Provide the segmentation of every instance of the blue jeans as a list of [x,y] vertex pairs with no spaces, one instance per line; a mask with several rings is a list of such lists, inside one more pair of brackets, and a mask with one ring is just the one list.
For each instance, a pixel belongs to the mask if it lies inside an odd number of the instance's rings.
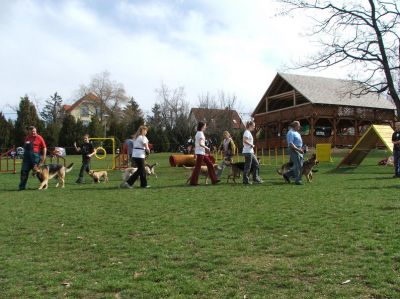
[[291,161],[293,162],[293,166],[290,171],[286,173],[287,177],[290,178],[292,177],[295,178],[295,182],[301,182],[302,170],[303,163],[304,161],[303,154],[300,153],[292,149],[289,149],[290,157]]
[[253,181],[257,182],[262,180],[259,177],[259,164],[256,156],[252,153],[244,153],[245,161],[245,163],[243,173],[243,183],[247,184],[248,182],[249,184],[249,174],[251,170],[252,172]]

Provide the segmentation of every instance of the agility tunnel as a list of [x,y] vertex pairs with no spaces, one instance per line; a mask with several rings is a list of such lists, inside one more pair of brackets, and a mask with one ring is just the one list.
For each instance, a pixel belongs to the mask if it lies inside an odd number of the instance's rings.
[[[183,165],[188,166],[190,167],[195,165],[195,155],[192,154],[188,155],[180,154],[176,154],[178,155],[171,155],[169,158],[169,162],[172,168],[173,167],[182,167]],[[209,157],[213,164],[215,164],[215,159],[214,157],[210,155]],[[205,165],[204,162],[203,165]]]

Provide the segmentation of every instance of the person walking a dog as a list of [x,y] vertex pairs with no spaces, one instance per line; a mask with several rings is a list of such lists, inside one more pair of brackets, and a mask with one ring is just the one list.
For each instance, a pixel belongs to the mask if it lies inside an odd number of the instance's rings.
[[[46,158],[47,151],[47,147],[45,142],[42,136],[37,133],[37,128],[31,125],[28,129],[29,131],[28,135],[24,141],[24,151],[21,171],[20,178],[19,189],[20,191],[25,190],[30,171],[36,166],[45,162]],[[42,158],[39,156],[42,152]]]
[[146,136],[148,129],[146,126],[143,125],[138,128],[137,132],[133,135],[133,145],[132,156],[135,164],[138,169],[129,177],[124,186],[127,188],[132,188],[134,184],[138,177],[140,177],[140,188],[149,188],[147,181],[145,169],[145,160],[146,154],[150,153],[149,145],[149,141]]
[[75,141],[74,143],[74,147],[77,152],[81,152],[82,156],[82,165],[80,169],[79,176],[76,182],[78,184],[80,184],[84,182],[83,176],[85,171],[89,174],[90,170],[90,165],[91,157],[95,154],[95,150],[93,144],[89,142],[89,136],[90,135],[86,134],[83,137],[83,143],[78,147]]
[[395,130],[392,135],[393,151],[394,172],[394,173],[393,177],[396,178],[400,177],[400,122],[395,122]]
[[299,132],[301,127],[299,121],[293,121],[290,125],[289,130],[286,137],[287,139],[288,148],[290,159],[293,163],[292,169],[283,175],[284,179],[290,184],[290,178],[295,178],[295,185],[301,185],[303,184],[301,180],[302,172],[302,168],[304,160],[303,154],[304,156],[303,144],[301,136]]
[[212,184],[216,184],[220,181],[217,177],[214,170],[213,164],[210,158],[206,153],[210,151],[210,148],[205,145],[205,137],[204,132],[206,128],[206,123],[202,122],[198,122],[197,128],[197,132],[195,136],[195,153],[196,157],[195,166],[192,172],[190,183],[191,186],[198,186],[198,179],[203,160],[206,165],[208,170],[209,177],[211,178]]
[[263,183],[259,176],[259,163],[257,158],[254,153],[254,149],[253,138],[251,131],[255,130],[255,123],[252,121],[248,121],[246,124],[246,129],[243,135],[243,148],[242,152],[245,158],[245,163],[243,173],[243,184],[248,185],[252,183],[249,180],[249,173],[252,169],[252,174],[253,182],[257,184]]
[[224,138],[220,145],[219,150],[223,152],[223,161],[220,163],[219,168],[217,175],[218,179],[221,176],[223,171],[226,166],[226,163],[232,163],[232,158],[235,153],[236,149],[236,146],[229,132],[224,130],[223,134],[223,138]]

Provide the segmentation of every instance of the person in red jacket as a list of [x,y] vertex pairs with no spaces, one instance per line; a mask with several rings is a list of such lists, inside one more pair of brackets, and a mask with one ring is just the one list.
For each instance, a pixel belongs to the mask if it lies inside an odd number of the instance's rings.
[[24,152],[21,171],[20,179],[19,190],[25,190],[27,181],[29,176],[29,172],[33,169],[34,166],[44,163],[46,159],[47,147],[45,142],[41,135],[38,134],[35,126],[28,127],[29,133],[24,142]]

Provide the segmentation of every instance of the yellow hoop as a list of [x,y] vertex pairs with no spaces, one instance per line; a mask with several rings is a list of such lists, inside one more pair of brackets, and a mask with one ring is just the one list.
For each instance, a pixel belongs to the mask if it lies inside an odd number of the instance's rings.
[[[106,155],[107,155],[106,150],[102,147],[97,147],[95,150],[95,157],[100,160],[105,159]],[[99,156],[98,154],[98,151],[102,151],[102,153],[103,151],[102,156]]]

